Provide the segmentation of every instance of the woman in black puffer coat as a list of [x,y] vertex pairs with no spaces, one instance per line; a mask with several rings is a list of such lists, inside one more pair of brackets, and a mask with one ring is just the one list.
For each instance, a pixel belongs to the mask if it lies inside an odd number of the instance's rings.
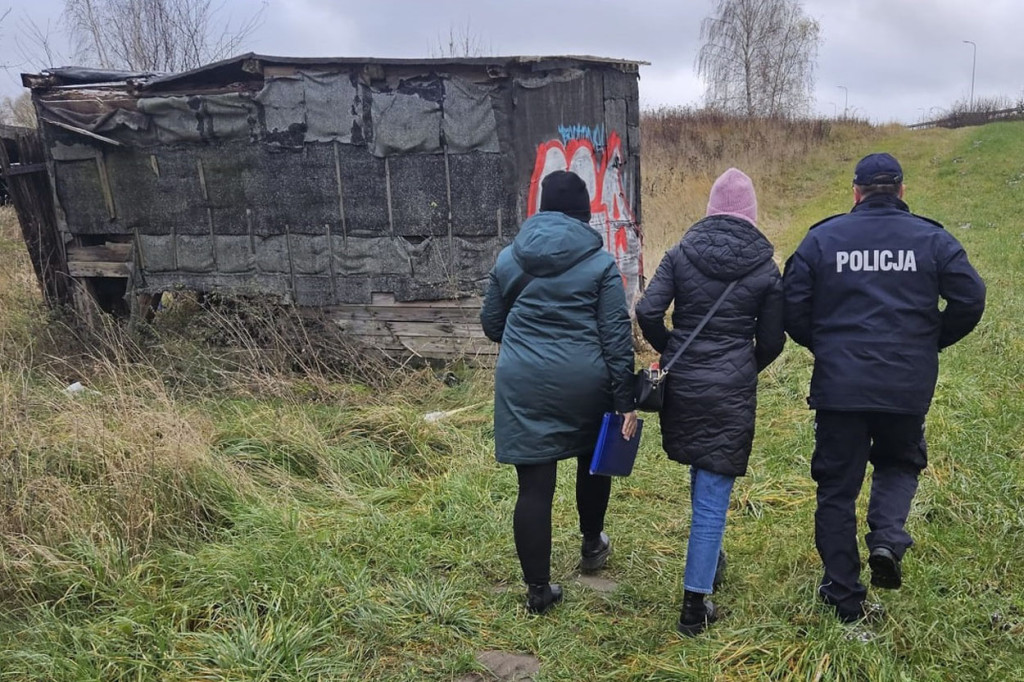
[[[706,217],[691,227],[676,246],[667,252],[636,308],[636,317],[645,338],[661,354],[663,367],[733,280],[738,283],[669,373],[661,419],[664,449],[671,459],[691,466],[691,524],[684,581],[684,605],[677,628],[682,634],[695,635],[716,619],[714,605],[703,597],[713,591],[729,499],[735,477],[745,475],[754,437],[757,375],[781,353],[784,343],[781,276],[773,257],[773,246],[756,227],[757,203],[752,181],[738,169],[730,169],[717,179],[711,191]],[[666,328],[663,317],[674,300],[671,331]]]

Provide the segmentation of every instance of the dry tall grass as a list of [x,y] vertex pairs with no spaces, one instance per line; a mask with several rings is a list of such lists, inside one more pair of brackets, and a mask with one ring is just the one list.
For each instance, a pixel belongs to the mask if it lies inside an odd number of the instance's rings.
[[865,122],[849,120],[744,119],[702,110],[667,108],[647,112],[640,118],[643,140],[642,195],[645,261],[648,276],[652,274],[665,250],[674,244],[692,223],[704,216],[709,192],[716,177],[730,167],[739,168],[753,179],[759,202],[759,226],[770,238],[787,226],[784,221],[789,208],[780,202],[780,178],[803,159],[828,147],[840,146],[853,136],[868,139],[879,135],[878,130]]
[[[45,307],[11,207],[0,207],[0,384],[0,586],[0,597],[54,598],[63,587],[83,572],[129,570],[158,545],[187,545],[220,528],[230,509],[242,504],[275,470],[252,466],[254,442],[220,433],[209,411],[225,401],[268,400],[300,410],[317,403],[360,406],[346,426],[349,432],[360,424],[390,452],[389,459],[417,462],[419,447],[436,448],[427,438],[415,447],[391,442],[424,429],[424,424],[401,411],[401,406],[436,391],[432,369],[399,367],[362,351],[312,311],[298,311],[263,301],[199,301],[193,296],[178,294],[152,325],[141,323],[130,326],[102,315],[87,327]],[[275,450],[274,439],[261,438],[254,449],[258,459]],[[274,415],[262,415],[269,420],[262,431],[294,430]],[[326,444],[321,442],[312,469],[325,473]],[[65,389],[76,381],[86,388],[74,394]]]
[[[132,361],[139,357],[134,344],[108,341],[101,348],[118,350],[109,354],[76,344],[73,329],[43,309],[41,297],[10,207],[0,209],[0,251],[6,266],[0,270],[0,426],[0,581],[6,592],[43,596],[65,583],[54,576],[75,576],[85,572],[126,570],[157,541],[185,542],[215,526],[232,500],[246,492],[246,482],[210,457],[211,424],[201,411],[174,398],[154,368]],[[75,380],[86,380],[89,390],[67,393],[66,386]],[[117,333],[113,324],[106,333]]]
[[[217,429],[206,410],[219,399],[257,395],[298,404],[327,400],[343,402],[360,388],[338,381],[360,371],[361,386],[415,382],[371,357],[365,357],[309,319],[267,304],[198,306],[194,299],[182,295],[154,327],[128,327],[105,317],[90,328],[71,322],[61,311],[46,311],[11,207],[0,208],[0,378],[0,586],[8,598],[54,598],[68,584],[97,571],[130,570],[157,545],[187,545],[219,528],[231,507],[244,503],[261,475],[236,458],[224,457]],[[71,394],[65,389],[75,381],[84,384],[86,390]]]

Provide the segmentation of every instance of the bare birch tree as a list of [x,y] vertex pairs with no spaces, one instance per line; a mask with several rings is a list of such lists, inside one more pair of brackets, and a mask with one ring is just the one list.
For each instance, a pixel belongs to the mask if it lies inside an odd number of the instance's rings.
[[705,97],[708,107],[749,116],[777,117],[797,115],[807,112],[812,101],[813,75],[820,38],[820,28],[817,21],[805,15],[799,0],[718,0],[714,16],[706,18],[702,23],[700,34],[703,44],[697,58],[697,72],[706,85]]
[[233,24],[229,18],[221,19],[222,5],[215,5],[213,0],[65,0],[62,18],[73,39],[80,62],[98,67],[139,71],[175,72],[191,69],[205,63],[228,57],[239,51],[242,44],[261,23],[265,3],[261,3],[256,11]]

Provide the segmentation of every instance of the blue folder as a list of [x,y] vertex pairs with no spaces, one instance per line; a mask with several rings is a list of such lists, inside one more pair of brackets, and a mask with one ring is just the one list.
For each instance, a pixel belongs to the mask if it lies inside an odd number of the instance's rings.
[[590,474],[594,475],[617,476],[628,476],[632,471],[640,443],[643,424],[643,419],[638,419],[636,431],[632,438],[628,441],[623,438],[621,431],[624,417],[620,414],[610,413],[605,413],[597,442],[590,466]]

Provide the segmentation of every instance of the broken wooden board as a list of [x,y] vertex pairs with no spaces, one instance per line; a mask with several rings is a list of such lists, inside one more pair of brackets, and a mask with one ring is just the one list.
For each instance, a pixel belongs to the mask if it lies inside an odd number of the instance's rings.
[[486,338],[479,323],[480,299],[475,298],[447,301],[406,303],[396,302],[391,295],[374,294],[372,305],[335,306],[326,311],[328,316],[341,330],[358,338],[366,345],[390,354],[401,354],[452,360],[463,359],[480,364],[493,364],[500,346]]
[[119,278],[129,278],[132,245],[128,243],[119,243],[109,242],[103,245],[91,246],[67,246],[68,272],[73,277],[80,277],[91,278],[96,277]]

